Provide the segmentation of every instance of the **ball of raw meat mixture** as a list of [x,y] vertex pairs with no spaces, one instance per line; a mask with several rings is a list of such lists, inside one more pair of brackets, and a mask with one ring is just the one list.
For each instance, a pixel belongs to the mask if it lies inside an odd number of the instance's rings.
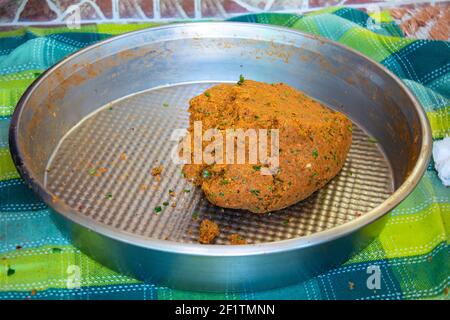
[[[341,113],[331,110],[297,90],[283,83],[271,84],[247,80],[234,84],[221,84],[214,86],[190,101],[190,125],[188,132],[192,137],[194,130],[194,121],[202,121],[202,132],[214,127],[223,134],[226,129],[279,129],[279,165],[274,175],[262,175],[261,171],[268,163],[220,164],[193,163],[184,165],[183,172],[186,177],[202,188],[208,200],[213,204],[221,207],[247,210],[256,213],[261,213],[279,210],[294,204],[306,198],[329,182],[340,171],[343,166],[352,141],[352,125],[349,119]],[[204,141],[202,148],[208,146]]]

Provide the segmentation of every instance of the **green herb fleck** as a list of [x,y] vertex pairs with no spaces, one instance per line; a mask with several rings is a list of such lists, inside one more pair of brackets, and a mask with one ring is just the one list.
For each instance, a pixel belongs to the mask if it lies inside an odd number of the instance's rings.
[[351,132],[353,131],[353,129],[351,125],[347,127],[348,131]]
[[199,214],[198,212],[194,212],[192,215],[192,219],[194,219],[194,220],[198,218]]
[[258,196],[260,195],[260,191],[256,189],[250,189],[250,191],[253,195]]
[[92,168],[90,169],[89,169],[88,173],[90,173],[88,174],[92,176],[95,175],[96,171],[96,168]]
[[219,195],[220,196],[224,197],[223,196],[225,195],[224,192],[220,192]]
[[253,168],[255,171],[260,171],[261,167],[260,165],[254,165]]
[[164,102],[163,105],[163,107],[167,107],[165,108],[169,107],[169,104],[166,102]]
[[163,203],[164,206],[168,206],[169,204],[170,203],[166,201],[164,202]]
[[366,140],[370,143],[375,143],[373,144],[378,143],[378,140],[377,139],[373,137],[370,137]]
[[203,178],[207,179],[211,177],[211,173],[207,170],[203,170],[202,174]]
[[15,269],[12,269],[9,265],[7,271],[7,276],[13,276],[11,275],[15,274]]
[[58,253],[62,252],[62,249],[58,248],[54,247],[56,248],[53,248],[51,249],[52,253]]
[[239,77],[239,82],[238,80],[237,85],[242,85],[243,84],[245,80],[243,75],[241,74]]
[[210,93],[207,91],[203,93],[205,94],[204,95],[209,98],[210,97]]
[[185,189],[183,190],[185,193],[189,193],[190,191],[190,189]]
[[162,210],[161,206],[158,206],[154,208],[155,213],[157,214],[161,212]]
[[318,156],[318,152],[315,148],[312,152],[312,156],[316,159]]
[[105,198],[110,199],[113,197],[112,194],[113,193],[109,193],[105,195]]
[[230,182],[228,180],[224,179],[220,181],[220,184],[222,185],[226,185]]

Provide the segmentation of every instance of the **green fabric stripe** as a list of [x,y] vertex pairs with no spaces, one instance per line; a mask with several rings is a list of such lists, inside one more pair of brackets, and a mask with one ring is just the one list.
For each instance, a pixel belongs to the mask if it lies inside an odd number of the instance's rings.
[[0,181],[9,179],[18,178],[19,178],[19,175],[14,165],[8,148],[0,148]]
[[116,35],[124,33],[142,29],[157,26],[162,24],[160,23],[138,23],[120,24],[104,23],[106,24],[90,25],[81,25],[79,29],[70,29],[64,26],[48,27],[25,27],[17,30],[0,32],[0,38],[15,37],[22,37],[27,36],[27,32],[28,33],[33,36],[40,36],[38,37],[46,36],[54,34],[67,33],[84,33],[101,34]]
[[[89,286],[138,283],[138,281],[116,273],[110,270],[83,254],[72,246],[42,246],[38,248],[17,250],[1,255],[0,268],[0,291],[29,291],[33,289],[39,290],[43,290],[47,288],[67,288],[67,281],[70,270],[67,268],[72,265],[80,267],[83,270],[92,270],[88,275],[81,274],[81,286]],[[8,268],[15,271],[13,275],[8,276]],[[33,267],[34,272],[28,272],[30,267]]]
[[347,31],[341,38],[339,42],[355,49],[379,62],[383,60],[393,53],[415,41],[411,39],[402,38],[379,35],[369,30],[360,28],[354,28]]
[[12,115],[15,106],[19,100],[23,93],[34,80],[41,74],[41,70],[29,70],[21,72],[4,75],[0,75],[0,116],[8,116]]
[[329,7],[314,11],[307,14],[307,16],[311,16],[310,17],[318,15],[325,14],[329,13],[329,14],[337,12],[343,8],[344,7],[338,6],[332,6],[330,7]]
[[450,125],[449,127],[450,119],[450,106],[447,106],[436,111],[428,112],[427,111],[427,115],[431,125],[433,138],[437,139],[441,139],[447,136],[450,136]]

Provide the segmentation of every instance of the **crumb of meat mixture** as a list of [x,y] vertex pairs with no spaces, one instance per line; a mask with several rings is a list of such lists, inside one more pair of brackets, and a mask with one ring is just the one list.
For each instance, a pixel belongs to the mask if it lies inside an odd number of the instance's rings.
[[229,237],[231,246],[232,245],[240,245],[247,244],[247,242],[243,237],[238,234],[231,234]]
[[163,165],[162,165],[152,168],[151,173],[152,176],[159,176],[162,172],[164,168]]
[[220,233],[218,225],[214,222],[210,220],[206,219],[203,219],[200,225],[199,236],[199,242],[204,244],[208,244],[212,242],[219,234]]
[[154,167],[152,168],[151,172],[152,176],[156,176],[161,174],[164,168],[163,165],[158,165],[160,166]]

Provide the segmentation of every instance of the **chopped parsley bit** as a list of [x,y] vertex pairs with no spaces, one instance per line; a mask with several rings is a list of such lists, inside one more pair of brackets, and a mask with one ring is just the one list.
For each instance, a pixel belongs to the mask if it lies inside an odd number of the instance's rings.
[[90,173],[88,174],[92,176],[95,175],[96,171],[96,168],[92,168],[90,169],[89,169],[88,173]]
[[225,195],[224,192],[220,192],[219,195],[220,196],[224,197],[223,196]]
[[210,93],[207,91],[203,93],[205,94],[204,95],[209,98],[210,97]]
[[355,284],[353,282],[349,281],[348,284],[349,289],[352,290],[355,288]]
[[163,105],[163,107],[169,107],[169,104],[166,102],[164,102]]
[[211,177],[211,173],[207,170],[203,170],[202,174],[203,178],[207,179]]
[[257,115],[254,116],[255,119],[259,119],[259,116]]
[[199,214],[198,212],[194,212],[192,215],[192,219],[194,219],[194,220],[198,218]]
[[260,191],[255,189],[250,189],[250,192],[256,196],[259,196],[260,195]]
[[351,125],[347,127],[348,131],[351,132],[353,131],[353,129]]
[[285,220],[283,222],[284,225],[288,225],[289,223],[289,219]]
[[254,165],[253,168],[255,171],[260,171],[261,167],[260,165],[258,166],[259,165]]
[[62,252],[62,249],[58,248],[54,247],[56,248],[53,248],[51,249],[52,253],[58,253]]
[[158,206],[154,208],[155,213],[157,213],[157,214],[161,212],[162,210],[161,206]]
[[220,184],[222,185],[226,185],[230,182],[228,180],[224,179],[220,181]]
[[170,203],[166,201],[164,202],[163,203],[164,206],[168,206],[169,204]]
[[185,193],[189,193],[190,191],[190,189],[185,189],[183,190]]
[[312,152],[312,156],[316,159],[318,156],[318,152],[315,148]]
[[112,193],[109,193],[105,195],[105,198],[110,199],[112,198]]
[[378,143],[378,140],[376,138],[370,137],[366,140],[370,143]]
[[13,276],[11,275],[15,274],[15,270],[13,269],[9,266],[8,267],[7,272],[7,276]]
[[314,177],[318,175],[318,173],[317,172],[313,172],[311,176],[312,177]]
[[243,75],[241,74],[239,77],[239,82],[238,80],[237,85],[242,85],[243,84],[245,80]]
[[352,176],[353,174],[350,170],[348,173],[349,176]]

